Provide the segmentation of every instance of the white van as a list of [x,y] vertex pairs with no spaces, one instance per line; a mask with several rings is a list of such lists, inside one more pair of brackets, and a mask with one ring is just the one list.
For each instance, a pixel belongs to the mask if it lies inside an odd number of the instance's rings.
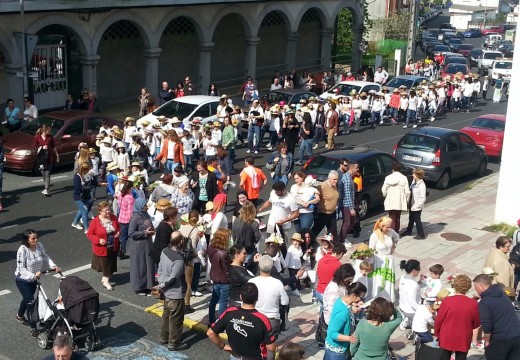
[[492,45],[502,40],[502,35],[500,34],[490,33],[485,36],[485,44],[490,45]]

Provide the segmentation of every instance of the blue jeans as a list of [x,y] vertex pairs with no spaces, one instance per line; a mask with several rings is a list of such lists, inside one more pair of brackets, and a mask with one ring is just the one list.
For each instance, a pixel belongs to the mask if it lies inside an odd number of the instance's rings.
[[126,245],[128,238],[129,223],[120,223],[120,239],[119,237],[120,243],[120,253],[124,255],[125,253],[126,255]]
[[410,122],[410,121],[414,123],[415,124],[417,119],[416,114],[416,110],[412,110],[408,109],[407,111],[406,118],[406,124],[407,126]]
[[288,179],[286,175],[282,175],[282,176],[275,175],[273,178],[273,183],[278,181],[282,181],[286,186],[288,182]]
[[[16,279],[15,284],[22,296],[22,300],[20,303],[17,315],[21,317],[24,316],[27,310],[27,304],[33,300],[34,300],[34,297],[37,285],[36,281],[32,282],[28,282]],[[31,321],[30,326],[32,328],[36,328],[36,323]]]
[[174,163],[173,160],[167,160],[165,165],[166,169],[166,173],[169,174],[173,174]]
[[345,353],[340,353],[334,352],[326,348],[325,351],[324,355],[323,360],[346,360],[350,359],[350,358],[345,351]]
[[78,208],[78,211],[75,216],[73,222],[74,225],[78,224],[80,218],[82,219],[84,228],[86,231],[88,228],[88,211],[91,200],[84,201],[78,200],[74,201]]
[[278,141],[278,135],[277,131],[269,131],[270,137],[269,144],[273,147],[275,147]]
[[[248,133],[248,138],[247,136],[248,146],[249,150],[251,151],[255,150],[258,151],[260,147],[260,126],[252,124],[249,126]],[[256,144],[254,143],[254,139],[256,136]]]
[[306,153],[309,155],[309,159],[312,155],[312,151],[313,139],[309,138],[310,139],[303,139],[300,144],[299,153],[300,158],[299,159],[300,163],[304,161],[305,152]]
[[184,154],[185,165],[185,169],[193,169],[192,158],[193,160],[193,155],[188,155]]
[[416,332],[416,333],[420,338],[420,342],[422,343],[426,343],[433,342],[434,339],[433,338],[432,334],[429,332]]
[[381,112],[379,112],[373,111],[371,114],[371,125],[372,127],[376,127],[379,122],[380,122],[381,118]]
[[201,272],[201,264],[199,261],[198,263],[194,263],[193,270],[193,276],[191,285],[191,289],[194,293],[195,292],[198,290],[199,281]]
[[296,232],[301,233],[302,228],[303,229],[308,229],[310,230],[314,221],[314,215],[311,211],[311,213],[300,213],[299,217],[294,223]]
[[315,295],[316,299],[318,302],[320,306],[320,315],[323,311],[323,294],[317,291],[316,290]]
[[470,107],[470,97],[463,96],[465,97],[461,98],[463,99],[463,108],[468,111],[469,111]]
[[210,325],[216,321],[215,312],[216,306],[218,302],[219,306],[219,316],[226,310],[228,306],[229,290],[229,284],[213,284],[213,289],[212,294],[209,305],[209,314],[208,314]]

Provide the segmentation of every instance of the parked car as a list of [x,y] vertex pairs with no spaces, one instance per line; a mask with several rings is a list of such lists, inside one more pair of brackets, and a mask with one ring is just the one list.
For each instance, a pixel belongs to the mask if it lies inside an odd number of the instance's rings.
[[[439,45],[435,45],[432,49],[432,53],[434,57],[437,56],[441,55],[444,52],[450,52],[450,50],[449,46],[441,44],[437,44]],[[438,60],[436,59],[435,59],[436,61]]]
[[481,49],[472,49],[470,52],[469,58],[470,66],[477,66],[478,64],[478,60],[482,55],[483,54],[483,50]]
[[482,36],[480,29],[470,28],[472,29],[468,29],[462,33],[463,37],[466,38],[477,38]]
[[449,23],[444,23],[439,26],[439,31],[443,30],[444,29],[449,29],[455,31],[456,31],[456,28],[452,25]]
[[99,133],[102,124],[105,120],[111,127],[116,125],[122,128],[122,123],[117,120],[98,113],[94,113],[80,110],[63,110],[61,111],[49,112],[26,124],[18,131],[5,135],[1,138],[4,146],[5,161],[5,167],[12,170],[24,172],[37,172],[36,156],[36,152],[33,146],[34,137],[38,129],[45,124],[51,128],[51,134],[54,138],[56,147],[60,160],[56,165],[60,166],[73,164],[78,150],[78,146],[81,142],[85,142],[91,147],[95,147],[96,140],[95,138]]
[[449,43],[450,39],[454,38],[458,39],[458,38],[454,32],[446,32],[444,35],[442,40],[444,44],[449,46]]
[[446,56],[442,65],[445,66],[449,65],[450,64],[462,64],[466,65],[468,64],[468,60],[465,57],[461,56]]
[[505,31],[502,27],[498,26],[490,26],[488,27],[483,28],[485,29],[481,29],[481,32],[482,36],[486,36],[487,34],[492,33],[503,34]]
[[362,145],[360,146],[350,146],[342,149],[326,151],[320,154],[314,155],[307,161],[303,167],[303,171],[307,174],[313,176],[316,180],[321,182],[326,180],[330,171],[339,169],[339,160],[346,157],[351,161],[358,162],[360,171],[363,181],[363,186],[360,197],[359,217],[364,218],[370,209],[382,205],[384,201],[381,190],[385,177],[391,173],[392,164],[397,161],[389,154]]
[[499,114],[486,114],[478,117],[468,126],[464,127],[460,131],[470,136],[474,140],[477,145],[483,149],[488,157],[495,157],[500,158],[502,153],[506,116]]
[[436,37],[430,36],[425,37],[427,38],[423,38],[421,45],[423,50],[426,50],[432,41],[438,41]]
[[474,47],[474,46],[470,44],[466,44],[464,43],[460,45],[458,49],[458,53],[461,54],[466,57],[469,57],[471,51]]
[[493,63],[492,67],[489,70],[488,76],[491,78],[491,85],[494,86],[495,82],[498,78],[499,73],[505,81],[510,81],[511,79],[513,64],[513,59],[503,59],[496,59]]
[[354,90],[358,93],[364,92],[368,93],[370,90],[374,90],[377,92],[381,91],[381,85],[377,83],[373,82],[359,81],[342,81],[327,91],[321,94],[319,98],[326,99],[336,95],[350,96],[351,91]]
[[403,136],[396,145],[393,153],[395,158],[408,168],[412,169],[418,167],[425,170],[425,180],[434,183],[437,188],[443,190],[448,188],[452,179],[474,174],[480,177],[485,174],[488,164],[486,153],[468,135],[456,130],[434,127],[422,127],[413,130]]
[[495,60],[503,57],[503,55],[500,51],[488,50],[483,50],[482,54],[477,60],[478,73],[482,75],[486,75],[487,74],[489,69],[493,64]]
[[496,44],[497,43],[501,42],[503,38],[501,34],[495,33],[488,33],[485,37],[484,44],[488,46],[492,46]]
[[461,64],[451,63],[452,64],[447,64],[442,70],[441,77],[443,78],[449,74],[452,78],[455,74],[459,73],[462,74],[462,78],[463,78],[470,73],[469,67],[465,64]]
[[302,99],[307,100],[311,97],[317,97],[317,95],[309,91],[301,89],[280,89],[271,91],[262,97],[261,102],[264,108],[265,109],[279,103],[283,101],[288,105],[294,104],[298,104]]
[[450,47],[451,51],[456,52],[457,52],[459,48],[462,43],[462,42],[459,38],[455,37],[451,37],[448,42],[448,46]]
[[183,122],[184,126],[187,126],[194,117],[198,117],[202,118],[201,124],[204,124],[217,120],[216,111],[219,104],[219,97],[200,95],[190,95],[173,99],[162,105],[154,111],[137,120],[138,123],[146,120],[153,124],[154,123],[158,122],[157,117],[160,116],[165,116],[168,118],[176,117]]
[[404,85],[408,89],[415,88],[424,80],[429,81],[429,79],[425,77],[421,76],[409,75],[402,75],[392,78],[385,86],[389,89],[390,93],[396,88],[398,88]]

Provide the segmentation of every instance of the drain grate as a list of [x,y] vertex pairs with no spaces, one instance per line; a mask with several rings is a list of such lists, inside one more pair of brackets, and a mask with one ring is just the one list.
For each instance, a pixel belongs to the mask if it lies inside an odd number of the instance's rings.
[[440,236],[446,240],[448,241],[461,242],[467,242],[472,240],[472,238],[466,235],[458,233],[452,233],[448,232],[446,233],[442,233]]

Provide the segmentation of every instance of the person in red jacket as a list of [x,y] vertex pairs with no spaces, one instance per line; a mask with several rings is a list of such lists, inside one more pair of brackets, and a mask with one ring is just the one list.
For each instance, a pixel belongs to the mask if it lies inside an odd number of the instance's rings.
[[394,89],[392,94],[388,105],[389,109],[389,113],[392,123],[395,123],[396,121],[400,105],[401,94],[400,93],[399,89],[395,88],[397,89]]
[[[323,294],[326,288],[329,283],[333,278],[334,273],[341,265],[340,261],[343,256],[347,251],[343,243],[338,243],[333,246],[332,254],[327,254],[322,257],[319,261],[317,267],[317,275],[316,298],[320,303],[323,303]],[[320,313],[322,308],[320,304]]]
[[436,317],[434,326],[435,334],[439,339],[439,347],[444,350],[444,355],[442,359],[449,359],[454,351],[456,360],[465,360],[468,352],[470,348],[473,330],[480,326],[480,321],[477,301],[465,295],[472,288],[472,281],[467,275],[460,275],[455,277],[452,285],[455,291],[455,295],[445,298],[442,302]]
[[117,271],[117,256],[119,249],[119,243],[120,227],[116,217],[111,212],[110,204],[106,201],[102,201],[98,206],[99,215],[94,218],[90,223],[87,233],[87,237],[92,243],[93,258],[91,267],[98,272],[102,272],[102,284],[109,290],[114,290],[109,280],[113,273]]

